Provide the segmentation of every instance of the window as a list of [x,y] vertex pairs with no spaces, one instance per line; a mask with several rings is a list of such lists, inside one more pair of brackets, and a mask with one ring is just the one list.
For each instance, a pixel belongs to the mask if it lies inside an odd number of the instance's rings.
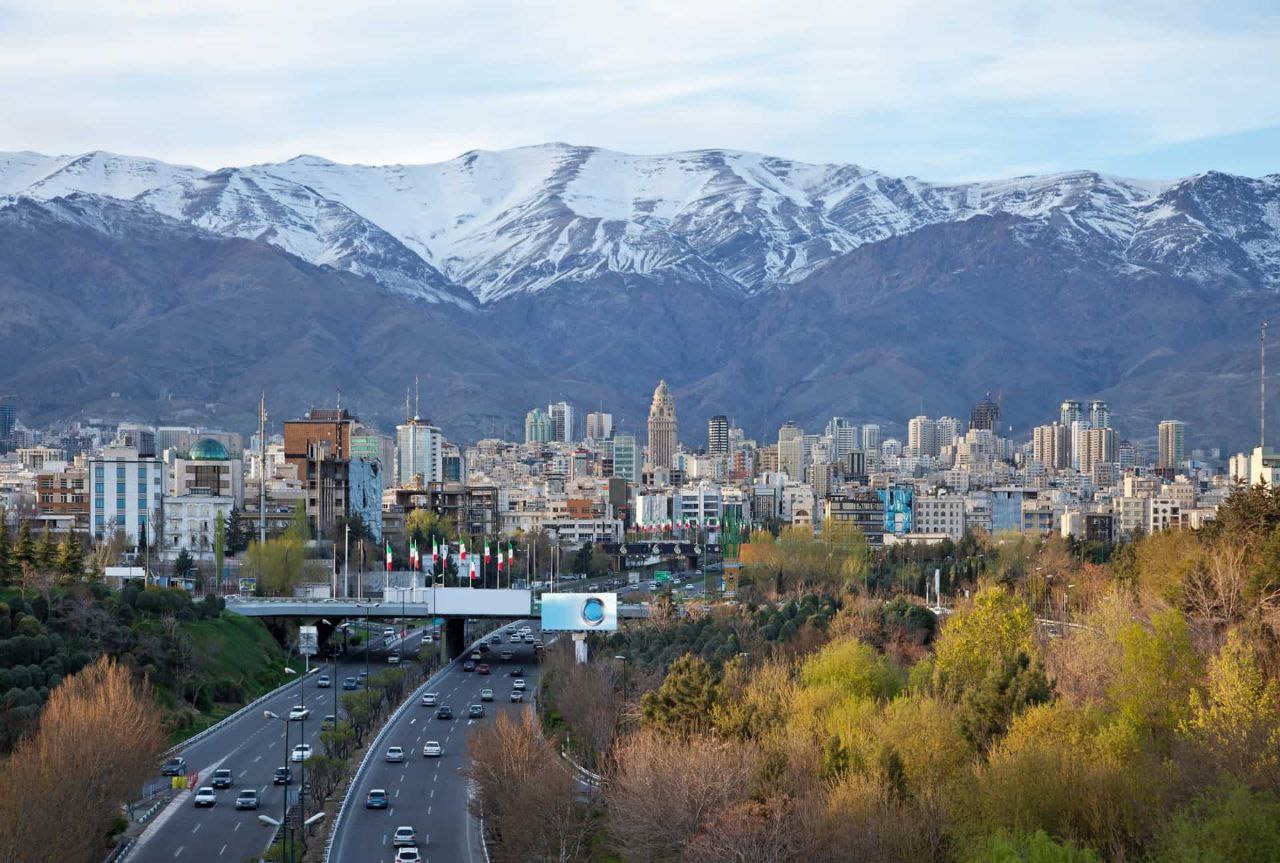
[[95,518],[95,523],[97,527],[104,527],[104,516],[102,513],[98,513]]
[[126,499],[122,497],[118,497],[116,503],[116,509],[121,512],[125,510],[127,505],[126,503]]
[[117,482],[117,486],[116,491],[117,495],[122,495],[126,493],[126,482]]
[[139,466],[138,471],[138,476],[139,480],[145,482],[147,475],[147,466]]
[[125,478],[125,468],[123,464],[118,464],[116,470],[116,477],[121,480]]
[[104,497],[95,497],[94,502],[94,509],[100,512],[104,509]]
[[116,514],[116,524],[120,526],[124,526],[126,518],[125,513],[121,512]]
[[138,517],[138,521],[139,525],[145,527],[147,521],[147,517],[146,513],[140,513]]
[[96,482],[94,490],[98,494],[104,493],[104,482]]
[[104,473],[104,466],[98,463],[95,467],[95,479],[99,480],[103,479]]

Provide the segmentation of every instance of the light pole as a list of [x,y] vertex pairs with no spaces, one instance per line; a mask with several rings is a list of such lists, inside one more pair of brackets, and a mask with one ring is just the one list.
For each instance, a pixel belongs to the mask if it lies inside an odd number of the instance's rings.
[[366,663],[365,676],[365,689],[367,692],[369,685],[369,657],[371,649],[371,633],[369,627],[369,612],[371,608],[376,607],[381,603],[356,603],[356,607],[364,609],[365,615],[365,659]]
[[[285,772],[284,790],[280,828],[283,832],[282,839],[282,855],[285,860],[292,860],[289,851],[289,830],[287,822],[287,814],[289,802],[289,760],[290,756],[289,745],[289,720],[287,716],[282,718],[271,710],[263,710],[264,719],[282,721],[284,728],[284,759],[283,768]],[[292,669],[285,669],[292,674]]]

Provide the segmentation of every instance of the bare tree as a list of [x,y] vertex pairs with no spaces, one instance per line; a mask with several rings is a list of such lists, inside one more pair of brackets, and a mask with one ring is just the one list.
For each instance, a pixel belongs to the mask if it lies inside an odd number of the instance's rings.
[[[145,779],[154,772],[166,742],[159,713],[145,686],[135,683],[127,669],[104,656],[88,668],[66,679],[50,696],[35,733],[18,746],[0,771],[0,863],[21,863],[32,859],[32,849],[39,849],[39,859],[91,860],[100,859],[109,827],[119,807],[137,793]],[[68,818],[74,818],[75,829],[68,829]]]
[[683,740],[644,730],[617,744],[614,765],[607,782],[608,829],[622,859],[639,863],[683,859],[688,844],[715,815],[746,799],[756,763],[754,747],[698,735]]

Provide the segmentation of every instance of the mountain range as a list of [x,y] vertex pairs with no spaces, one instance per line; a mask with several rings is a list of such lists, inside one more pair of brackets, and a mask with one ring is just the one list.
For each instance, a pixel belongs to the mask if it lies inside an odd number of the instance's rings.
[[1148,440],[1161,417],[1185,419],[1193,441],[1244,447],[1256,425],[1256,327],[1280,306],[1280,175],[1252,178],[1214,172],[1158,183],[1080,172],[944,185],[848,165],[815,165],[724,149],[642,157],[587,147],[549,144],[504,151],[474,151],[435,165],[362,166],[303,155],[282,163],[210,170],[100,152],[71,156],[0,153],[0,387],[18,395],[25,416],[37,419],[76,413],[202,420],[240,428],[264,386],[284,417],[339,397],[369,418],[389,424],[404,415],[404,388],[422,379],[423,411],[459,439],[518,432],[526,409],[565,396],[584,409],[612,409],[623,427],[641,432],[648,396],[662,375],[673,384],[687,440],[699,441],[705,416],[722,412],[767,440],[785,418],[816,428],[834,413],[899,428],[915,413],[961,415],[988,390],[998,394],[1014,433],[1050,418],[1062,397],[1110,398],[1122,434]]

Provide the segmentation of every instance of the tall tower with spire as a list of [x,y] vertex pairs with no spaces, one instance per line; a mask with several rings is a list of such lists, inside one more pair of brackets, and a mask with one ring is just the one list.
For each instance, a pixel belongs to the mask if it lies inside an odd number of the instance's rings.
[[674,403],[666,381],[661,379],[654,393],[648,419],[648,463],[655,467],[673,468],[678,438],[678,425]]

